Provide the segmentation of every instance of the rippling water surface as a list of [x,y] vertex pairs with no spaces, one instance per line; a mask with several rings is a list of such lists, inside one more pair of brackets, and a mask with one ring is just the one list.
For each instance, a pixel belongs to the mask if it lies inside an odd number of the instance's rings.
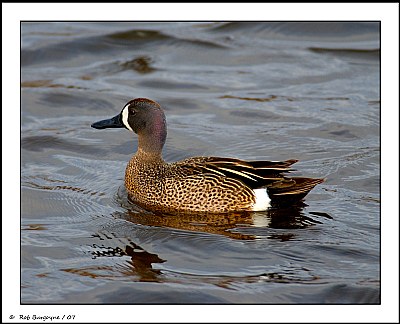
[[[152,303],[218,304],[222,303],[283,304],[375,304],[380,302],[380,51],[378,23],[109,23],[22,23],[21,28],[21,159],[21,303],[147,304]],[[152,215],[127,202],[123,181],[126,164],[137,147],[137,137],[122,129],[98,131],[89,127],[92,122],[117,115],[127,101],[136,97],[147,97],[157,101],[166,109],[169,136],[163,154],[168,162],[191,156],[212,155],[251,159],[277,160],[295,158],[301,160],[296,165],[299,175],[326,178],[326,182],[316,187],[307,197],[303,206],[264,212],[215,216]]]

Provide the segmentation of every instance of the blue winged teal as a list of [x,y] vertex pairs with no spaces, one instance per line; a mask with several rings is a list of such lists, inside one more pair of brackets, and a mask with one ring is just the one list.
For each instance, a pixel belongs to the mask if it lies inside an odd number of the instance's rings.
[[280,162],[266,161],[245,161],[232,158],[210,157],[194,157],[172,163],[166,163],[162,157],[162,149],[166,140],[167,132],[165,115],[160,105],[152,100],[142,98],[138,98],[130,101],[125,105],[120,114],[112,118],[94,123],[90,126],[97,129],[114,128],[125,128],[138,134],[138,148],[126,167],[125,184],[129,197],[132,201],[148,210],[168,212],[202,212],[223,213],[237,211],[263,211],[281,203],[290,204],[300,200],[315,186],[325,179],[298,177],[287,177],[282,174],[290,172],[290,166],[298,161],[293,159]]

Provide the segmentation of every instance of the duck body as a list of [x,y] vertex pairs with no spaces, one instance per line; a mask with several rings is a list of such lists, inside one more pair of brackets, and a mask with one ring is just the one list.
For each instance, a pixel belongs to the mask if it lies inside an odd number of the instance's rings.
[[194,157],[172,163],[168,163],[164,161],[161,154],[166,138],[166,123],[165,116],[159,104],[149,99],[139,98],[130,101],[125,105],[120,114],[112,118],[92,124],[92,127],[99,129],[124,127],[138,134],[138,149],[127,165],[125,175],[125,184],[129,197],[132,201],[148,210],[166,212],[201,212],[222,213],[242,211],[262,211],[281,204],[292,204],[300,200],[316,185],[325,180],[316,178],[288,177],[283,174],[291,171],[290,166],[298,161],[294,159],[280,162],[266,161],[245,161],[231,158],[213,157]]

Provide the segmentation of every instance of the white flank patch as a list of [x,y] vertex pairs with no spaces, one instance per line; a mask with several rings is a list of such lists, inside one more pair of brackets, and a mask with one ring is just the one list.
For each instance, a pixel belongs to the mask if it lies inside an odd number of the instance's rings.
[[128,106],[130,105],[126,105],[123,110],[122,113],[122,122],[125,126],[125,127],[131,131],[133,131],[129,124],[128,119],[129,111]]
[[255,203],[253,206],[252,210],[255,211],[264,211],[268,209],[271,205],[270,203],[271,201],[270,197],[269,197],[266,189],[260,188],[262,189],[255,189],[253,190],[255,195]]

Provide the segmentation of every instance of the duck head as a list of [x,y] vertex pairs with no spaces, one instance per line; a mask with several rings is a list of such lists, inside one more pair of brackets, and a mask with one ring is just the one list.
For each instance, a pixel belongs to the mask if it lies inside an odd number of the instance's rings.
[[112,118],[99,121],[92,124],[91,127],[98,129],[113,128],[125,128],[137,134],[139,139],[139,148],[146,152],[152,152],[156,153],[161,151],[166,139],[167,134],[166,121],[164,113],[161,107],[157,102],[144,98],[137,98],[132,100],[131,100],[125,105],[120,113]]

